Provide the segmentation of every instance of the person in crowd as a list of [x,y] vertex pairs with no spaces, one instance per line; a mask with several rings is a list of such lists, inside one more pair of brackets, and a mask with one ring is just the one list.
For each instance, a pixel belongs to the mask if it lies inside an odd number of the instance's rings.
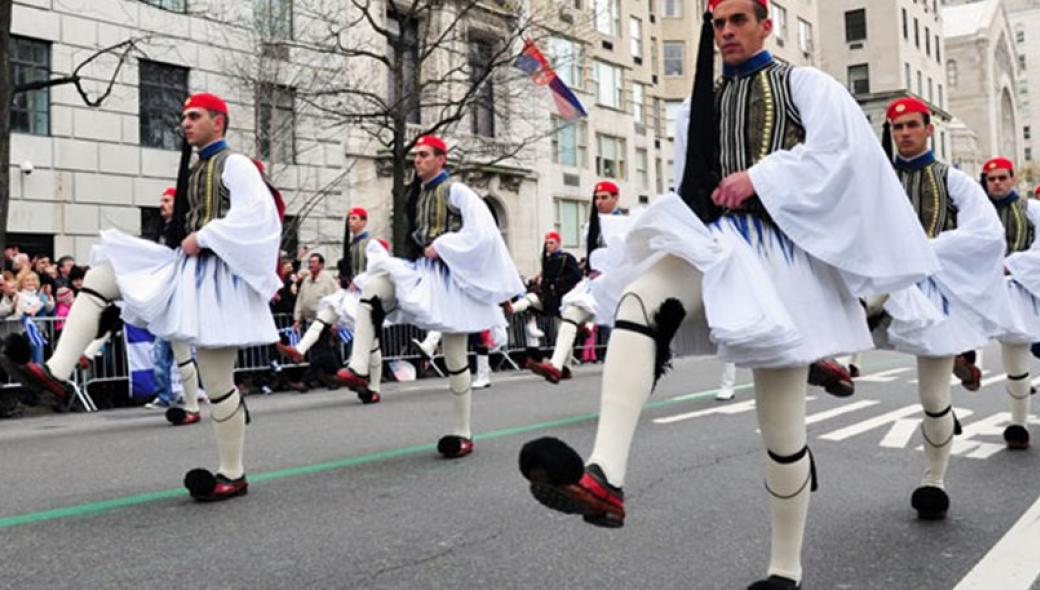
[[57,266],[58,274],[56,281],[57,285],[68,287],[70,280],[69,276],[72,269],[76,264],[75,257],[68,255],[64,255],[59,258],[56,265]]

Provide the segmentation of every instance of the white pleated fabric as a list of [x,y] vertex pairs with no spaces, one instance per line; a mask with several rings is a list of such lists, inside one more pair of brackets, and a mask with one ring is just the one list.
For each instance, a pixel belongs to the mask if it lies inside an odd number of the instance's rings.
[[[1000,341],[1027,344],[1040,341],[1040,239],[1035,239],[1030,249],[1025,251],[1011,254],[1005,258],[1005,267],[1010,275],[1006,277],[1006,285],[1011,308],[1019,323],[1020,329],[1016,331],[1007,331],[996,336]],[[1027,216],[1040,233],[1040,202],[1030,199],[1027,203]]]
[[361,296],[361,289],[340,289],[334,293],[323,297],[319,303],[319,315],[325,308],[331,308],[336,314],[338,318],[337,322],[341,326],[353,331]]
[[586,277],[561,299],[561,308],[572,305],[593,316],[594,324],[612,326],[614,321],[615,306],[625,285],[604,278],[620,265],[621,251],[628,231],[643,212],[643,209],[634,209],[627,215],[600,215],[601,234],[604,245],[593,250],[590,256],[590,265],[599,273],[594,277]]
[[224,218],[212,220],[196,233],[199,244],[213,253],[189,258],[182,252],[111,229],[101,231],[101,242],[92,249],[90,259],[92,266],[107,261],[112,265],[123,300],[123,317],[127,322],[146,328],[158,337],[202,348],[244,347],[275,342],[279,337],[267,302],[282,285],[275,272],[281,233],[281,227],[273,199],[254,164],[241,154],[228,156],[221,179],[230,192],[230,209]]

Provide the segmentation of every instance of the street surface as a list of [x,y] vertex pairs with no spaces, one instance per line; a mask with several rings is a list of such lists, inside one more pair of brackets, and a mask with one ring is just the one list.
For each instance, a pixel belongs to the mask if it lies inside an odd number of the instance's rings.
[[[767,497],[762,482],[765,455],[758,437],[748,371],[739,371],[737,397],[728,403],[713,400],[721,366],[713,359],[686,359],[661,381],[642,418],[625,487],[628,516],[623,529],[606,531],[543,508],[530,497],[516,464],[519,447],[533,437],[556,435],[587,455],[593,440],[601,366],[579,367],[574,380],[555,387],[528,375],[496,372],[492,388],[474,393],[475,454],[461,460],[442,460],[433,449],[451,419],[446,380],[387,385],[379,405],[363,406],[346,390],[248,397],[254,423],[247,430],[248,497],[206,505],[192,503],[179,484],[187,469],[217,464],[209,413],[199,426],[169,428],[160,412],[141,409],[34,417],[0,422],[0,556],[0,588],[363,588],[367,589],[484,588],[657,588],[742,589],[763,575],[768,557]],[[918,522],[908,502],[923,469],[913,358],[891,353],[867,353],[855,397],[840,400],[812,387],[808,404],[810,444],[817,461],[820,489],[813,495],[804,555],[804,589],[1040,590],[1040,444],[1026,452],[1005,451],[1001,436],[1008,408],[997,346],[991,346],[984,354],[985,386],[975,394],[954,386],[955,408],[966,432],[958,438],[947,479],[953,507],[944,522]],[[1040,437],[1040,420],[1031,428],[1035,445]]]

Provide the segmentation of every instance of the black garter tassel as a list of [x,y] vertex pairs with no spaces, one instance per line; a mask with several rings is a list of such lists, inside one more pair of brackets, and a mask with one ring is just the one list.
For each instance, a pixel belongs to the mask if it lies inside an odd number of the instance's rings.
[[654,315],[654,323],[656,327],[656,354],[654,370],[655,384],[672,366],[672,356],[671,343],[686,315],[686,311],[679,300],[672,298],[664,300],[659,310]]

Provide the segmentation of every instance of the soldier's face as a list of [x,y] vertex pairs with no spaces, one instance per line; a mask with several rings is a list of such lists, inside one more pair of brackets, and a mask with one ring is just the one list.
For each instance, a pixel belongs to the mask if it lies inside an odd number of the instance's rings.
[[725,0],[713,10],[713,22],[715,42],[720,51],[723,61],[729,66],[738,66],[756,54],[763,48],[765,39],[772,30],[772,21],[767,18],[759,20],[756,14],[756,0]]
[[987,192],[991,199],[998,200],[1007,197],[1013,189],[1015,181],[1011,171],[1001,168],[997,168],[986,173],[986,182]]
[[362,232],[367,224],[367,219],[364,218],[357,215],[350,215],[348,218],[348,222],[351,233],[356,235]]
[[416,148],[413,154],[413,162],[417,175],[423,182],[427,182],[437,176],[443,168],[446,162],[446,156],[436,153],[433,149],[428,146],[421,146]]
[[200,108],[193,108],[184,112],[182,116],[182,127],[185,138],[192,147],[203,147],[222,137],[224,129],[223,117],[219,115],[214,116],[207,110]]
[[905,158],[918,156],[928,149],[928,142],[934,131],[934,126],[930,123],[925,125],[923,113],[909,113],[897,117],[891,123],[892,133],[899,155]]
[[610,214],[614,212],[617,207],[619,197],[607,191],[600,191],[594,194],[595,205],[599,214]]
[[173,216],[174,202],[174,195],[162,195],[160,203],[160,214],[163,219],[168,221]]
[[559,242],[552,238],[545,239],[545,242],[546,251],[549,253],[554,253],[559,250],[560,246]]

